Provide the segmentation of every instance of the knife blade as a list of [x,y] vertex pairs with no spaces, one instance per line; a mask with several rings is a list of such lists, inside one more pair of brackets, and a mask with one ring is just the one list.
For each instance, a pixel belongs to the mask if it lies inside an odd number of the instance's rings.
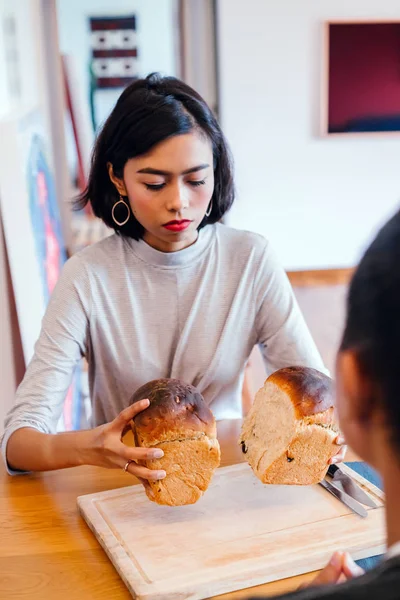
[[328,474],[332,479],[332,483],[335,484],[339,483],[341,485],[339,487],[346,493],[359,502],[373,508],[377,508],[377,505],[367,493],[353,481],[351,477],[345,473],[336,465],[332,463],[328,470]]
[[360,504],[350,496],[343,491],[340,490],[328,482],[327,480],[323,479],[319,484],[323,487],[342,502],[347,506],[354,512],[365,519],[368,515],[367,510]]

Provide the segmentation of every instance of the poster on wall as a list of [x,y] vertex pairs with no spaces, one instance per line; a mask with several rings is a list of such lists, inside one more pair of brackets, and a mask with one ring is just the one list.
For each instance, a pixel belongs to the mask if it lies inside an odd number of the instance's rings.
[[[29,362],[33,355],[35,343],[40,333],[41,323],[47,304],[67,257],[61,226],[61,220],[55,190],[53,175],[47,151],[46,135],[43,116],[40,110],[35,110],[17,119],[0,122],[0,137],[8,142],[0,147],[0,199],[4,230],[21,335],[25,364]],[[58,426],[58,431],[79,429],[82,415],[81,366],[78,365],[66,397],[63,413]]]
[[[91,55],[89,76],[90,84],[90,103],[93,128],[95,132],[98,126],[104,119],[112,108],[121,92],[125,87],[138,78],[139,74],[138,52],[135,15],[127,16],[93,17],[89,18]],[[107,92],[104,97],[108,99],[109,109],[105,112],[101,102],[101,91]]]
[[136,34],[136,19],[133,15],[128,17],[114,17],[100,18],[96,17],[90,18],[92,60],[91,61],[91,70],[94,80],[94,85],[98,88],[124,88],[138,77],[138,65],[137,58],[138,54]]

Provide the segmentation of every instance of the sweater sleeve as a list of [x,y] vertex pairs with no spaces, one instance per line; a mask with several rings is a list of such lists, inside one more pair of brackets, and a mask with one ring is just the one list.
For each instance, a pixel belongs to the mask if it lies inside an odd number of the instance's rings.
[[66,394],[71,383],[74,370],[78,362],[86,353],[91,300],[89,276],[79,255],[75,255],[65,264],[50,300],[42,322],[40,335],[35,345],[34,354],[28,366],[24,378],[17,391],[15,404],[6,416],[1,444],[1,449],[9,474],[19,473],[9,469],[6,459],[7,442],[12,434],[18,429],[24,427],[32,427],[44,433],[55,433],[62,410]]
[[322,359],[312,338],[299,307],[290,283],[286,274],[269,245],[267,243],[260,262],[254,285],[254,293],[256,305],[256,324],[257,340],[263,356],[268,375],[277,370],[289,366],[308,366],[329,374],[323,363]]

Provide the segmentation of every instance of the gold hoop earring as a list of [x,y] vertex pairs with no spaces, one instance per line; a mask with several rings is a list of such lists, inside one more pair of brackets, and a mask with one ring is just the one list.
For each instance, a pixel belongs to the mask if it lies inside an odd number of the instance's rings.
[[[130,217],[131,213],[131,211],[129,205],[123,200],[122,196],[120,196],[120,200],[116,202],[113,206],[112,211],[112,218],[115,223],[119,226],[121,227],[127,223]],[[120,222],[116,219],[114,214],[115,210],[116,207],[121,203],[126,207],[127,211],[127,216],[125,220],[121,222]]]
[[212,199],[207,210],[205,213],[205,216],[208,217],[209,217],[212,211],[213,206],[213,202]]

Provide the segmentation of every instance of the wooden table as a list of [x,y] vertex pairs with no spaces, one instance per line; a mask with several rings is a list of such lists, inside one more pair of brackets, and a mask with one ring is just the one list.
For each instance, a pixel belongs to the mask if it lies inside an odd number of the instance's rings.
[[[0,469],[0,598],[10,600],[14,598],[34,600],[54,599],[59,600],[118,600],[131,598],[130,594],[95,538],[78,513],[76,501],[78,496],[131,485],[137,480],[120,470],[108,470],[96,467],[80,467],[38,474],[9,477],[2,463]],[[217,427],[222,453],[222,466],[243,462],[243,456],[237,443],[241,421],[221,421]],[[229,598],[245,598],[250,595],[273,595],[294,589],[303,582],[312,578],[313,574],[280,581],[229,595]]]

